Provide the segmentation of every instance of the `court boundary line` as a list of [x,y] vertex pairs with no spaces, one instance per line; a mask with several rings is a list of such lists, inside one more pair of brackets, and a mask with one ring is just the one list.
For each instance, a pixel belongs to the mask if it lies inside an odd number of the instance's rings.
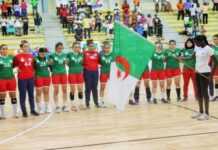
[[[180,108],[193,112],[200,112],[196,110],[183,105],[172,103],[170,103],[170,104],[179,108]],[[218,120],[218,117],[217,117],[213,115],[209,115],[211,119],[212,118]]]
[[124,143],[130,143],[146,141],[160,140],[165,139],[177,138],[184,137],[188,137],[197,136],[213,134],[218,134],[218,131],[213,131],[209,132],[202,132],[196,133],[182,134],[174,135],[164,136],[156,137],[146,138],[142,138],[126,140],[115,141],[107,142],[96,143],[90,144],[81,145],[69,146],[63,147],[49,148],[43,150],[60,150],[71,149],[82,148],[91,147],[107,145],[117,144]]
[[[80,148],[91,147],[107,145],[117,144],[124,143],[128,143],[145,141],[149,141],[165,139],[178,138],[183,137],[187,137],[198,136],[212,134],[218,134],[218,131],[214,131],[210,132],[206,132],[192,133],[184,134],[174,135],[164,136],[149,138],[142,138],[126,140],[115,141],[107,142],[97,143],[81,145],[69,146],[64,147],[60,147],[44,149],[45,150],[56,150],[73,149]],[[186,106],[173,103],[171,103],[169,104],[177,107],[180,108],[193,112],[198,112],[198,111],[191,108],[187,107]],[[209,116],[212,118],[218,120],[218,117],[211,115]]]
[[53,112],[48,115],[48,116],[38,123],[32,126],[31,127],[24,130],[20,132],[19,132],[16,134],[10,137],[4,139],[0,141],[0,145],[5,144],[14,140],[17,139],[17,138],[22,136],[32,131],[32,130],[40,128],[42,126],[47,123],[49,119],[53,116],[54,112]]

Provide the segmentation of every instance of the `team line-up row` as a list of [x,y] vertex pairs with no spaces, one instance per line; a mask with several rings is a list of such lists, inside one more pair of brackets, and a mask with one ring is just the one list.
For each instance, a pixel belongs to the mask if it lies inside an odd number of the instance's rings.
[[[0,47],[0,104],[0,118],[3,119],[5,118],[4,110],[5,100],[8,91],[13,108],[13,115],[17,117],[17,98],[16,94],[17,84],[14,73],[14,68],[17,68],[18,72],[18,86],[20,105],[22,111],[23,117],[29,117],[25,105],[26,95],[28,92],[31,114],[36,116],[51,111],[49,104],[50,97],[49,96],[50,89],[49,89],[51,82],[53,85],[53,98],[55,105],[55,112],[69,111],[67,104],[68,97],[67,92],[67,84],[70,84],[70,92],[69,97],[72,103],[71,106],[71,110],[76,111],[79,109],[85,109],[83,102],[84,89],[83,85],[85,82],[85,102],[86,108],[89,108],[90,98],[91,92],[93,97],[94,103],[97,108],[105,106],[103,98],[106,84],[109,78],[110,70],[110,64],[114,61],[114,56],[112,52],[110,42],[106,41],[102,43],[102,51],[98,52],[94,43],[93,40],[87,40],[87,51],[82,51],[80,42],[73,43],[72,50],[67,53],[62,52],[64,48],[62,43],[57,43],[55,46],[55,52],[50,54],[46,48],[41,48],[38,50],[38,54],[35,58],[29,51],[30,47],[28,41],[21,41],[20,48],[20,53],[13,57],[8,55],[8,50],[7,45],[3,44]],[[157,103],[157,86],[159,81],[160,89],[161,89],[160,98],[163,103],[167,103],[170,102],[170,97],[172,82],[174,80],[176,86],[177,100],[181,101],[181,94],[180,75],[183,74],[184,85],[183,86],[184,101],[186,101],[188,97],[188,87],[190,79],[192,79],[196,98],[203,97],[206,95],[199,95],[199,84],[197,78],[204,78],[208,79],[208,85],[211,77],[211,59],[213,55],[216,65],[216,51],[218,51],[218,35],[214,35],[213,45],[208,45],[205,37],[206,47],[207,51],[200,50],[199,46],[196,43],[197,39],[188,39],[185,43],[184,49],[178,49],[174,40],[169,40],[169,47],[164,50],[162,44],[158,42],[156,44],[156,50],[151,59],[151,65],[146,66],[142,78],[144,80],[146,92],[147,101]],[[136,86],[134,94],[134,101],[130,96],[130,104],[138,104],[139,100],[139,86]],[[63,106],[60,108],[59,101],[59,95],[60,91],[59,86],[61,87],[62,93]],[[36,89],[36,96],[37,112],[35,111],[34,90],[34,86]],[[218,85],[216,78],[218,71],[215,71],[215,86],[217,93]],[[100,93],[98,96],[98,91],[99,73],[100,75]],[[76,97],[79,102],[79,106],[77,108],[75,101]],[[182,71],[181,70],[180,63],[184,63]],[[152,83],[152,89],[150,89],[150,79]],[[199,60],[196,55],[199,50]],[[202,40],[203,35],[197,40]],[[66,65],[69,68],[67,73]],[[210,56],[207,61],[207,55]]]

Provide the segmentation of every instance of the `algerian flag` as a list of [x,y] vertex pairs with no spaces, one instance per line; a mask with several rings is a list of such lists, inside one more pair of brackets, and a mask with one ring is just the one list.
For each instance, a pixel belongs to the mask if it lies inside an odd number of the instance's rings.
[[118,110],[123,111],[127,102],[128,102],[130,93],[133,91],[137,83],[140,79],[143,73],[145,68],[153,54],[155,48],[153,44],[146,40],[145,38],[133,31],[121,24],[122,23],[115,22],[114,36],[113,47],[113,52],[115,56],[115,62],[112,63],[111,66],[110,78],[108,82],[107,87],[106,99],[110,102],[115,105]]

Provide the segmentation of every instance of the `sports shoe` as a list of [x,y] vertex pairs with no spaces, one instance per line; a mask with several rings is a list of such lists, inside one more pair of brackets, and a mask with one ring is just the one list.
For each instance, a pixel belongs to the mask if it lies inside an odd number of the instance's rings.
[[108,108],[107,107],[104,102],[105,101],[100,101],[100,107],[104,108]]
[[129,105],[136,105],[135,101],[134,103],[133,101],[134,100],[129,100]]
[[163,98],[162,97],[161,102],[165,104],[169,102]]
[[218,98],[217,96],[213,97],[211,99],[212,102],[215,102]]
[[182,102],[186,102],[188,99],[189,98],[185,97],[182,99]]
[[5,120],[7,118],[4,116],[0,116],[0,120]]
[[37,111],[32,111],[31,114],[33,116],[39,116],[39,113],[35,112]]
[[69,112],[69,108],[68,110],[67,106],[63,106],[62,109],[63,112]]
[[58,106],[56,106],[55,111],[56,113],[60,113],[61,112],[61,108]]
[[208,120],[209,120],[209,116],[206,114],[202,114],[197,118],[199,121]]
[[29,117],[28,116],[27,112],[23,112],[22,116],[25,118]]
[[154,105],[155,104],[157,104],[157,99],[155,97],[153,100]]
[[46,104],[45,109],[45,111],[43,112],[47,113],[51,113],[51,109],[48,104],[47,106]]
[[196,112],[198,113],[194,113],[192,116],[192,119],[196,119],[200,117],[202,114],[203,113]]
[[77,112],[77,107],[74,105],[71,106],[71,111]]

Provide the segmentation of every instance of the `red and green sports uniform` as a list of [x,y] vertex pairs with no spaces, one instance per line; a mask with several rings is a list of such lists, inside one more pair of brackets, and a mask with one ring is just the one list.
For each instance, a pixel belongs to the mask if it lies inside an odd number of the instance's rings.
[[[212,47],[214,50],[216,62],[216,65],[218,66],[218,44],[216,47],[215,45]],[[216,77],[218,77],[218,67],[217,66],[216,69],[214,75]]]
[[100,82],[102,83],[106,83],[108,81],[110,73],[110,68],[112,61],[113,63],[114,58],[112,53],[106,54],[103,53],[100,57],[101,70],[100,77]]
[[165,80],[165,71],[164,66],[165,56],[164,52],[156,52],[152,55],[154,56],[150,59],[152,60],[152,64],[150,76],[151,80]]
[[39,58],[41,57],[36,57],[35,60],[35,76],[36,74],[35,84],[37,88],[46,87],[50,86],[51,81],[49,68],[48,61],[45,57],[45,59]]
[[194,50],[192,49],[183,49],[181,52],[181,56],[184,58],[183,63],[184,64],[183,71],[183,75],[184,85],[183,89],[184,97],[188,97],[188,87],[190,79],[192,80],[195,94],[196,96],[196,78],[195,65],[196,61],[194,57],[193,58],[194,52]]
[[62,53],[58,54],[59,53],[54,53],[49,56],[49,60],[52,62],[51,66],[52,78],[52,82],[54,85],[59,84],[67,84],[67,74],[65,64],[66,58],[66,54]]
[[166,77],[168,78],[172,78],[180,75],[181,73],[180,67],[180,63],[178,59],[176,58],[180,56],[180,49],[175,48],[177,49],[173,50],[171,50],[169,49],[165,50],[166,62]]
[[0,56],[0,84],[1,82],[0,87],[0,92],[5,92],[10,91],[12,92],[16,91],[16,82],[13,71],[13,59],[15,59],[11,56]]
[[83,70],[83,55],[84,54],[80,53],[71,52],[67,54],[67,56],[68,64],[69,68],[68,83],[71,84],[82,84],[84,83]]
[[150,77],[150,75],[149,66],[147,65],[142,76],[142,79],[145,80],[149,79]]

